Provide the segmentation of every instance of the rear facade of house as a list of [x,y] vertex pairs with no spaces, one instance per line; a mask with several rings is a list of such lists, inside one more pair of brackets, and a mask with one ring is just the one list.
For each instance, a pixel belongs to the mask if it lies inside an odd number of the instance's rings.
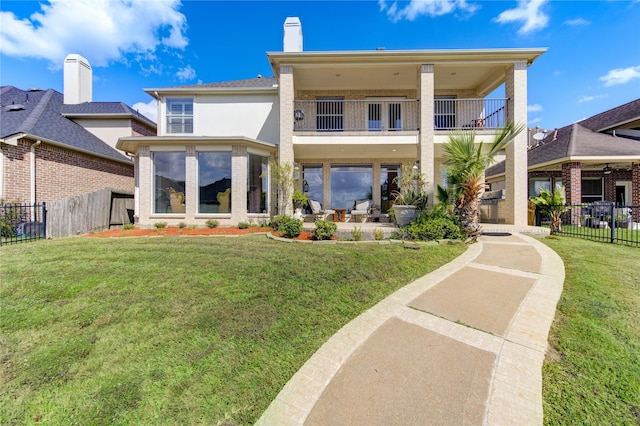
[[[527,69],[546,49],[425,50],[395,51],[380,49],[368,51],[308,52],[303,51],[302,29],[298,18],[286,18],[283,51],[266,53],[275,76],[210,84],[148,89],[144,90],[158,100],[159,123],[157,137],[121,137],[118,146],[134,158],[136,174],[136,218],[141,226],[151,226],[157,221],[203,225],[209,218],[230,225],[243,221],[263,221],[275,214],[276,205],[269,170],[272,161],[293,167],[296,187],[327,209],[345,209],[348,220],[356,200],[369,199],[374,207],[371,219],[383,220],[403,165],[415,166],[428,180],[427,191],[432,195],[436,184],[447,184],[442,148],[451,130],[474,130],[478,141],[491,141],[497,130],[509,121],[526,124],[527,86]],[[522,134],[506,149],[507,173],[506,222],[526,226],[526,135]],[[291,212],[293,207],[289,203],[284,210]]]

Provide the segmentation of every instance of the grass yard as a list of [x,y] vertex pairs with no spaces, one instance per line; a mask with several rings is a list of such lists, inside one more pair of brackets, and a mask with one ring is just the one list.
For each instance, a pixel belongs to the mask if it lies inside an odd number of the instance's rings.
[[277,243],[262,236],[233,238],[179,237],[109,239],[73,238],[0,247],[0,425],[45,422],[49,424],[245,424],[254,422],[295,372],[332,334],[354,317],[400,287],[455,258],[465,250],[464,245],[445,245],[407,251],[399,245],[321,245]]
[[566,280],[550,336],[551,349],[543,368],[543,393],[545,424],[550,425],[640,425],[640,249],[594,242],[572,238],[559,237],[542,240],[565,260]]

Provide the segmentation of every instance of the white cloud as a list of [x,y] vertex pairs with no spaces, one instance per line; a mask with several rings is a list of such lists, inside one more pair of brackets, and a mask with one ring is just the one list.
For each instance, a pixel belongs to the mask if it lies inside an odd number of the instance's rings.
[[582,103],[589,102],[599,99],[607,98],[609,96],[605,94],[603,95],[583,96],[582,97],[578,99],[578,103]]
[[153,99],[147,103],[142,102],[138,102],[133,105],[132,108],[153,121],[157,123],[158,110],[157,105],[157,100]]
[[180,69],[179,70],[176,74],[179,80],[185,82],[183,81],[193,80],[196,76],[196,71],[189,64],[185,67]]
[[604,81],[606,87],[611,86],[617,85],[624,84],[634,79],[640,78],[640,65],[621,69],[615,69],[611,70],[604,76],[600,77],[600,81]]
[[406,6],[398,8],[398,3],[396,0],[389,8],[385,0],[379,0],[380,11],[386,11],[387,16],[394,22],[404,19],[411,21],[422,15],[433,17],[441,16],[458,11],[464,12],[465,14],[472,15],[478,10],[479,6],[474,4],[470,4],[465,0],[411,0]]
[[538,112],[543,110],[542,106],[538,104],[527,105],[527,112]]
[[563,23],[564,25],[573,26],[582,26],[589,25],[590,23],[591,22],[581,18],[575,18],[577,19],[572,19],[564,21]]
[[0,12],[0,42],[3,54],[10,56],[40,58],[49,60],[54,68],[60,68],[66,55],[70,53],[78,53],[86,57],[93,66],[105,66],[112,61],[123,60],[126,54],[140,54],[147,58],[155,57],[154,53],[159,46],[177,49],[183,49],[189,43],[185,36],[186,24],[186,17],[178,11],[180,0],[151,1],[143,0],[50,0],[40,5],[41,10],[32,14],[28,19],[18,19],[12,12]]
[[528,124],[529,126],[531,125],[542,121],[542,118],[539,117],[531,120],[528,120]]
[[518,34],[524,35],[546,27],[550,18],[541,10],[547,1],[548,0],[519,0],[516,8],[503,11],[494,21],[503,24],[517,22],[522,22],[523,26],[518,30]]

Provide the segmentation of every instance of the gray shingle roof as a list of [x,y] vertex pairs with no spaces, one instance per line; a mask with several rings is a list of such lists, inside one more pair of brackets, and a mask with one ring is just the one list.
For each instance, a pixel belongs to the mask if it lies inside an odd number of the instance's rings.
[[211,83],[205,83],[189,85],[177,86],[162,88],[165,89],[177,89],[200,88],[270,88],[277,84],[277,81],[275,77],[262,77],[258,78],[246,79]]
[[[599,158],[613,156],[636,156],[640,159],[640,141],[593,131],[583,126],[583,121],[559,129],[555,132],[550,133],[546,138],[542,140],[540,146],[528,150],[528,167],[551,162],[558,159],[570,157],[588,157]],[[505,172],[505,163],[501,162],[487,169],[485,176],[491,177]]]
[[98,115],[121,114],[131,115],[133,118],[137,118],[154,126],[157,126],[154,122],[142,114],[122,102],[86,102],[81,104],[69,105],[63,104],[60,111],[61,114],[66,116],[83,115]]
[[[54,141],[72,148],[79,149],[115,159],[130,161],[128,158],[91,133],[75,122],[63,116],[61,112],[63,105],[63,95],[52,89],[37,91],[26,91],[10,86],[3,86],[0,91],[0,107],[2,111],[0,122],[0,138],[5,138],[13,135],[22,133]],[[12,105],[22,104],[25,109],[8,111]]]
[[608,130],[633,120],[640,120],[640,98],[620,106],[593,116],[581,121],[580,124],[587,128],[597,132]]

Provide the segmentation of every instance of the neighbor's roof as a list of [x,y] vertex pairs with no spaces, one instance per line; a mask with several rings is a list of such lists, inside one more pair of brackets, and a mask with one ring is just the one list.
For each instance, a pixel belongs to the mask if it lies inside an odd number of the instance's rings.
[[132,118],[144,123],[155,128],[157,124],[142,114],[122,102],[86,102],[84,103],[71,105],[63,104],[60,113],[66,117],[74,117],[78,118],[85,117],[121,117]]
[[26,91],[10,86],[1,86],[0,91],[0,107],[2,112],[0,120],[0,139],[23,135],[29,137],[46,141],[73,149],[124,162],[129,162],[131,160],[72,120],[62,115],[63,105],[63,95],[53,89],[33,91]]
[[249,79],[233,80],[221,82],[193,84],[189,85],[176,86],[161,88],[154,88],[144,89],[145,92],[157,98],[154,92],[169,92],[173,93],[186,92],[190,93],[197,92],[213,92],[246,91],[250,92],[259,91],[272,91],[277,93],[278,83],[275,77],[258,77]]
[[581,121],[580,124],[587,128],[597,132],[602,132],[626,125],[635,121],[640,121],[640,98],[633,101],[593,116]]

